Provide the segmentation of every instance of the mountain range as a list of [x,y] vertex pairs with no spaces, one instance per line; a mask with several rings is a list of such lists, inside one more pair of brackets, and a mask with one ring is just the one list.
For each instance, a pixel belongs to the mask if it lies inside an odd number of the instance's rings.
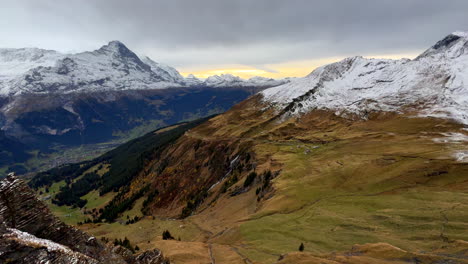
[[201,80],[192,75],[185,79],[175,68],[154,61],[148,57],[140,58],[119,41],[112,41],[97,50],[73,54],[63,54],[56,51],[33,48],[11,49],[0,49],[0,96],[12,96],[23,94],[66,93],[135,90],[159,89],[181,87],[203,86],[214,87],[270,87],[285,83],[287,80],[277,80],[261,77],[254,77],[247,80],[228,74],[210,76],[205,80]]
[[73,54],[65,54],[54,51],[35,48],[9,49],[0,49],[0,144],[4,146],[0,154],[0,176],[12,171],[22,174],[97,155],[127,140],[144,134],[156,128],[225,111],[235,104],[263,89],[283,84],[289,81],[257,77],[246,80],[228,74],[210,77],[205,80],[200,80],[192,75],[185,78],[174,68],[154,61],[147,57],[140,58],[119,41],[112,41],[97,50]]
[[318,68],[306,77],[294,79],[285,84],[263,90],[235,105],[225,113],[190,122],[184,122],[156,130],[129,142],[97,158],[58,167],[38,174],[28,183],[61,219],[89,233],[114,239],[124,235],[141,247],[158,248],[173,262],[180,263],[467,263],[468,254],[467,220],[468,216],[468,144],[466,95],[468,91],[468,33],[456,32],[444,38],[414,59],[388,60],[353,57]]

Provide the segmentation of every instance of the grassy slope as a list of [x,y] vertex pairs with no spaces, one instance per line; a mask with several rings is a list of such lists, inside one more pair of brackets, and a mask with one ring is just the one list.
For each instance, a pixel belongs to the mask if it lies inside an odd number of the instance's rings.
[[128,219],[132,219],[136,216],[138,217],[142,217],[143,215],[144,214],[140,211],[143,207],[142,205],[145,199],[145,197],[140,197],[142,198],[137,199],[131,209],[126,211],[122,215],[120,219],[124,222]]
[[258,153],[276,153],[271,157],[284,165],[281,176],[275,180],[276,195],[265,203],[263,208],[248,221],[240,226],[240,231],[251,250],[245,251],[253,260],[272,261],[275,255],[296,250],[301,242],[305,243],[307,251],[315,253],[346,250],[355,244],[386,242],[410,251],[424,250],[428,251],[445,246],[447,240],[468,240],[468,222],[468,184],[468,167],[464,164],[456,164],[446,146],[433,143],[432,136],[420,137],[425,129],[431,130],[437,123],[414,119],[401,119],[397,122],[367,123],[364,131],[351,129],[332,135],[320,135],[311,131],[301,135],[303,140],[333,138],[330,142],[323,144],[305,144],[297,141],[287,145],[271,143],[257,145]]
[[90,209],[95,209],[93,208],[99,209],[105,206],[108,202],[112,200],[112,198],[117,194],[114,192],[110,192],[105,194],[101,196],[99,195],[99,191],[95,190],[94,190],[81,197],[82,198],[88,201],[85,207],[85,208]]
[[[59,192],[61,187],[67,185],[63,179],[62,181],[53,183],[48,190],[44,187],[38,188],[37,192],[40,198],[45,201],[54,214],[67,224],[75,225],[79,222],[82,222],[88,218],[81,209],[69,206],[59,206],[51,202],[55,195]],[[84,209],[94,209],[92,208],[100,209],[111,200],[115,196],[115,192],[109,192],[102,196],[100,196],[98,191],[94,190],[80,198],[87,200],[87,204],[85,205]],[[102,167],[99,169],[100,164],[98,164],[85,171],[79,176],[71,181],[75,182],[81,178],[87,173],[97,171],[97,174],[101,176],[109,170],[109,164],[102,164]]]
[[[400,117],[381,117],[373,121],[362,122],[330,121],[324,112],[314,116],[308,116],[296,124],[269,122],[260,129],[246,129],[245,123],[253,124],[258,121],[242,119],[238,124],[229,123],[219,128],[226,134],[242,134],[244,139],[255,140],[255,151],[261,163],[258,167],[281,167],[281,175],[274,180],[275,193],[273,197],[260,204],[256,212],[247,216],[238,214],[239,221],[225,222],[232,232],[219,233],[212,241],[236,245],[241,253],[251,260],[261,263],[271,263],[277,260],[281,254],[297,250],[301,242],[305,243],[307,253],[320,254],[335,251],[345,251],[358,244],[385,242],[412,252],[432,252],[449,247],[456,240],[468,241],[468,164],[457,162],[453,157],[454,151],[468,148],[468,144],[464,142],[437,144],[434,139],[442,137],[441,133],[452,132],[465,133],[460,126],[443,120]],[[203,212],[192,220],[202,223],[223,214],[219,212],[208,215]],[[222,115],[216,122],[223,123],[230,118]],[[219,206],[215,210],[233,212],[227,208]],[[205,228],[215,225],[211,221]],[[241,201],[237,199],[230,204]]]
[[63,221],[68,224],[76,225],[79,221],[84,221],[85,217],[79,208],[72,208],[68,206],[57,206],[51,202],[52,198],[58,193],[61,187],[65,186],[65,181],[61,181],[53,184],[48,188],[48,193],[44,187],[38,189],[37,192],[40,198],[47,204],[54,214],[58,217]]

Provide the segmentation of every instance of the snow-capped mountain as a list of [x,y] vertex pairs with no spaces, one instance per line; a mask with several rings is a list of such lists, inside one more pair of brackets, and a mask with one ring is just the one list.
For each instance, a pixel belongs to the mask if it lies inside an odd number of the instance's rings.
[[284,84],[290,81],[286,79],[277,80],[270,78],[268,78],[257,76],[246,80],[234,75],[230,74],[223,74],[219,75],[214,75],[209,77],[203,82],[205,86],[214,87],[272,87]]
[[199,86],[203,84],[203,81],[199,79],[195,76],[193,74],[189,74],[185,79],[184,82],[185,80],[186,85],[191,86]]
[[293,80],[289,83],[265,90],[261,93],[265,102],[273,107],[284,110],[289,115],[305,113],[315,109],[327,109],[335,111],[340,115],[351,113],[358,114],[365,117],[367,112],[378,111],[394,111],[398,112],[409,110],[416,111],[421,115],[449,118],[468,124],[468,32],[455,32],[446,37],[413,60],[405,59],[398,60],[368,59],[361,57],[353,57],[318,68],[306,77]]
[[148,57],[140,58],[119,41],[112,41],[95,51],[72,54],[64,54],[56,51],[33,48],[11,49],[0,49],[0,96],[11,96],[25,94],[70,93],[133,90],[144,90],[168,88],[201,86],[218,88],[223,87],[249,87],[253,86],[263,88],[279,85],[287,82],[283,80],[278,81],[261,77],[257,77],[247,80],[228,74],[217,76],[212,76],[203,81],[192,75],[185,78],[174,68],[154,61]]
[[285,78],[277,80],[278,79],[269,78],[258,76],[248,79],[247,82],[249,83],[253,86],[268,87],[272,87],[284,84],[290,82],[290,78]]
[[177,79],[177,71],[167,66],[146,59],[151,65],[145,63],[122,43],[117,41],[113,41],[95,51],[72,54],[61,54],[56,52],[33,49],[29,49],[22,53],[23,57],[17,56],[19,50],[1,50],[4,55],[0,57],[0,64],[3,69],[7,64],[17,63],[16,71],[10,72],[9,77],[0,79],[0,94],[7,95],[14,95],[24,93],[50,93],[58,92],[63,93],[114,90],[122,90],[155,89],[181,86],[182,78]]
[[236,86],[240,86],[245,82],[239,77],[235,76],[231,74],[222,74],[220,75],[214,75],[207,78],[204,82],[206,85],[214,87],[219,87],[226,86],[227,84]]

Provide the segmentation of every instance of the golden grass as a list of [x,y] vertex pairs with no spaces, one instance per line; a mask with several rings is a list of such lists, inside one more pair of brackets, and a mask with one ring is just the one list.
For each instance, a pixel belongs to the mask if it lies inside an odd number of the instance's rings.
[[115,192],[109,192],[105,194],[102,196],[99,195],[99,191],[98,190],[94,190],[81,197],[83,199],[87,201],[85,208],[90,209],[99,209],[104,207],[107,203],[111,201],[116,194]]

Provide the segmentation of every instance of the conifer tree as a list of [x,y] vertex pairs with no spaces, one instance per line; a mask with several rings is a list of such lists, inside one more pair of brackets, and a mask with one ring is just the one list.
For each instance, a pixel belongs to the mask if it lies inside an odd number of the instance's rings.
[[304,251],[304,245],[302,242],[299,247],[299,251],[302,251],[300,252]]

